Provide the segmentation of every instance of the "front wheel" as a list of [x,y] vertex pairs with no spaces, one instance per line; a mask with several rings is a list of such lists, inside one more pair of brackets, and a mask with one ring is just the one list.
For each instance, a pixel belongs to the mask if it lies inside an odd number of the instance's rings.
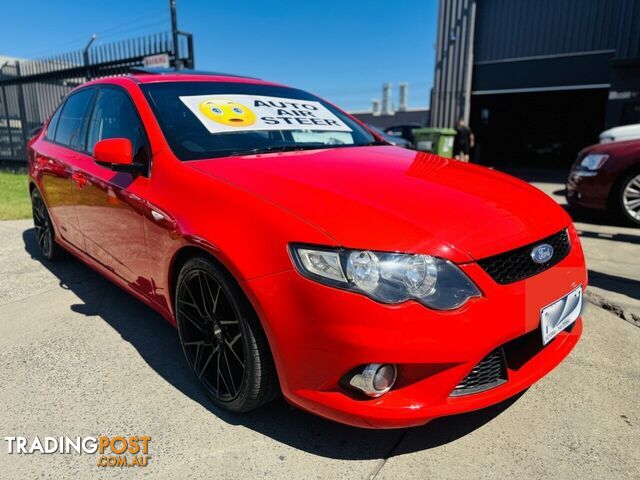
[[181,344],[188,363],[198,378],[205,391],[217,405],[234,412],[248,412],[275,398],[279,392],[277,378],[273,361],[266,338],[254,310],[233,278],[210,259],[205,257],[196,257],[187,261],[180,271],[176,286],[175,309]]
[[48,260],[53,261],[58,259],[62,254],[62,250],[55,241],[55,234],[50,216],[47,208],[38,190],[34,188],[31,194],[32,210],[36,239],[40,250],[43,256]]
[[625,220],[629,223],[635,226],[640,226],[640,172],[635,172],[626,176],[622,181],[620,185],[618,204],[621,212]]

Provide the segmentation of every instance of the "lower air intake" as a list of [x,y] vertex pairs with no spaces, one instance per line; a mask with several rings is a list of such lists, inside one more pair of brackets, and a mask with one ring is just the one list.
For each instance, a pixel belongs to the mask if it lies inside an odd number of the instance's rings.
[[502,346],[489,354],[477,364],[467,376],[459,383],[451,394],[451,396],[460,396],[472,394],[491,389],[507,381],[507,370],[504,352]]

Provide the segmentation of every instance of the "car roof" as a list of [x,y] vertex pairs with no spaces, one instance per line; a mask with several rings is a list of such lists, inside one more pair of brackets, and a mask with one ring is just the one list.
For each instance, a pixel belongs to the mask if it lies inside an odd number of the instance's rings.
[[217,76],[235,77],[256,79],[258,78],[245,75],[218,72],[190,69],[183,69],[177,70],[169,68],[160,68],[156,67],[152,68],[148,67],[134,67],[130,69],[130,73],[158,75],[194,75]]
[[144,68],[136,68],[127,76],[138,83],[179,82],[207,81],[212,82],[228,82],[277,85],[273,83],[265,81],[258,78],[247,76],[227,73],[203,71],[186,69],[177,71],[172,69]]
[[146,84],[168,82],[215,82],[255,84],[282,87],[286,87],[286,85],[279,84],[262,80],[257,78],[222,73],[210,72],[204,72],[189,70],[182,70],[178,72],[172,70],[165,73],[150,72],[144,69],[135,69],[129,73],[123,76],[103,77],[92,80],[81,85],[78,88],[94,85],[114,84],[119,82],[119,79],[127,79],[138,84]]

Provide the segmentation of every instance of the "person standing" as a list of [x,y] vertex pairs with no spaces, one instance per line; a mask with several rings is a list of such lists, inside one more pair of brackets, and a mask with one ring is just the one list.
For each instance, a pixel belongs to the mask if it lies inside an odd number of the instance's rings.
[[474,146],[475,141],[473,132],[470,129],[465,123],[464,118],[459,118],[457,127],[455,128],[456,132],[454,139],[454,147],[453,151],[455,159],[465,162],[469,162],[470,156],[470,151]]

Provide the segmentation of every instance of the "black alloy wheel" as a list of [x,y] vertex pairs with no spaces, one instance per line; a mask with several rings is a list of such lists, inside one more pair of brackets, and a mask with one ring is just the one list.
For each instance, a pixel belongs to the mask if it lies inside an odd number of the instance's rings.
[[256,314],[240,288],[230,275],[209,258],[197,256],[187,261],[180,271],[176,287],[175,302],[176,318],[182,347],[188,362],[206,392],[216,404],[234,412],[245,412],[256,408],[275,397],[279,391],[275,369],[267,341]]
[[62,251],[55,241],[55,234],[48,210],[38,190],[34,188],[31,194],[33,220],[35,229],[37,243],[43,256],[48,260],[54,261],[61,256]]

